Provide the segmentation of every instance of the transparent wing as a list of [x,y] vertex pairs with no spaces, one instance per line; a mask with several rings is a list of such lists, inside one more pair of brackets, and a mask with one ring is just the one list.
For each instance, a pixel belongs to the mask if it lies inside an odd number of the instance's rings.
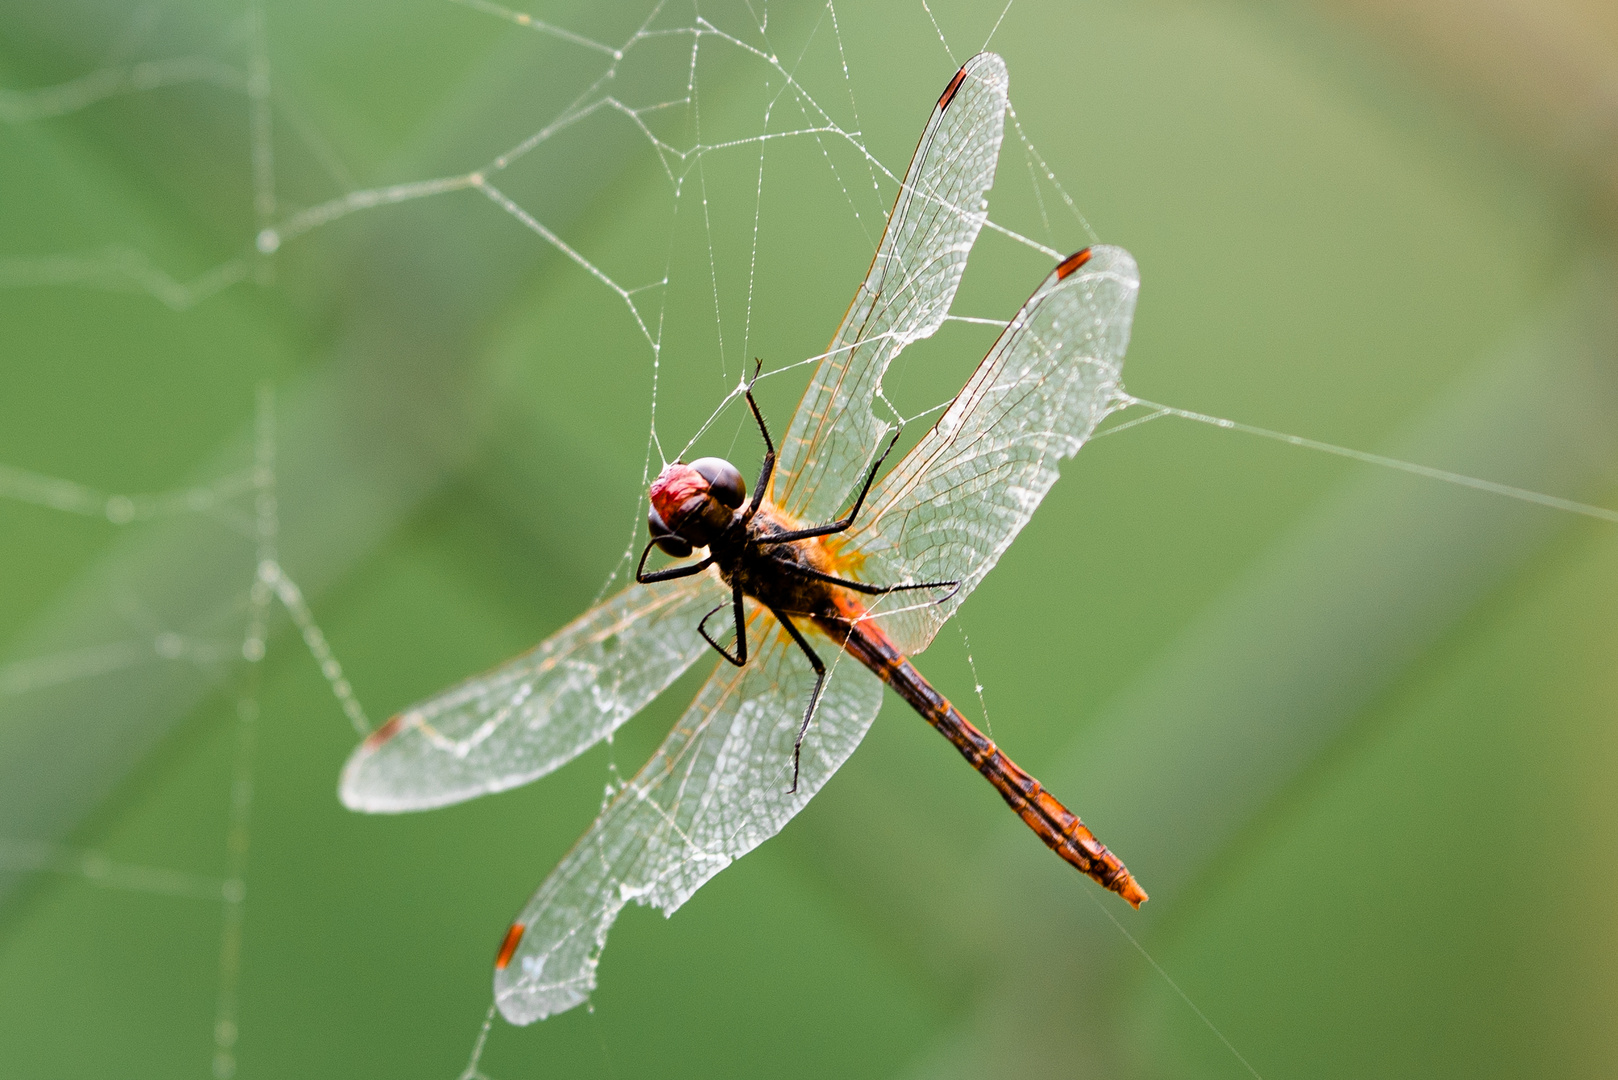
[[649,586],[633,585],[590,610],[528,652],[484,674],[472,678],[396,716],[357,747],[343,769],[339,791],[346,807],[367,812],[394,812],[442,806],[526,783],[559,767],[623,724],[695,662],[708,648],[696,630],[701,615],[729,594],[711,572]]
[[882,688],[877,679],[825,638],[811,632],[809,639],[832,670],[804,746],[798,792],[790,794],[792,746],[814,679],[807,660],[768,613],[757,608],[748,620],[749,638],[761,646],[743,669],[721,663],[655,755],[615,798],[534,895],[517,920],[524,929],[515,951],[495,974],[495,996],[502,1014],[513,1023],[526,1024],[582,1003],[595,985],[595,971],[607,934],[619,912],[630,900],[671,913],[711,877],[785,826],[856,748],[879,709]]
[[1059,460],[1073,455],[1120,399],[1122,362],[1128,342],[1139,282],[1134,258],[1120,248],[1096,245],[1087,262],[1064,278],[1054,270],[1021,309],[931,432],[872,490],[867,511],[851,530],[846,550],[858,554],[861,579],[872,582],[959,581],[961,586],[942,604],[917,600],[918,593],[895,593],[877,607],[881,624],[905,654],[919,652],[1005,551],[1057,478]]
[[943,324],[971,248],[987,216],[986,192],[992,183],[1002,138],[1008,79],[1004,62],[994,53],[981,53],[968,61],[939,102],[921,137],[870,268],[792,420],[782,445],[771,491],[772,502],[804,522],[831,521],[845,509],[853,488],[877,450],[885,427],[871,411],[886,366],[909,342],[930,336]]

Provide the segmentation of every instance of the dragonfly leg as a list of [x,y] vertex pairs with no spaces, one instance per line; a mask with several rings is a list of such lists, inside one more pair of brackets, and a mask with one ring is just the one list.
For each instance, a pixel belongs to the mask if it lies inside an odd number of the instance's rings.
[[724,608],[723,603],[710,610],[699,623],[698,630],[705,641],[730,663],[738,667],[744,666],[747,661],[747,648],[742,589],[738,586],[733,588],[734,621],[736,637],[735,653],[728,652],[705,630],[705,624],[709,618]]
[[960,581],[942,581],[887,585],[874,585],[833,576],[799,564],[782,560],[779,565],[789,572],[803,577],[836,585],[869,595],[885,595],[896,592],[934,588],[950,589],[948,593],[936,602],[941,603],[951,598],[960,587]]
[[697,563],[677,566],[657,571],[645,572],[645,563],[657,541],[653,540],[644,550],[637,567],[635,578],[638,584],[646,584],[691,576],[703,571],[715,561],[711,554]]
[[771,612],[806,655],[817,676],[795,740],[793,750],[793,782],[787,793],[791,794],[797,792],[801,749],[810,723],[814,714],[827,674],[826,667],[802,634],[787,616],[771,607]]
[[841,533],[851,527],[861,508],[880,468],[893,449],[902,433],[903,424],[896,426],[891,439],[868,471],[855,502],[845,517],[833,523],[759,538],[758,543],[773,544]]
[[[757,423],[766,448],[766,453],[758,480],[749,506],[743,517],[743,523],[749,522],[759,509],[773,474],[777,456],[767,425],[752,393],[752,381],[744,394]],[[758,371],[762,365],[761,358],[756,364],[754,382],[758,376]]]

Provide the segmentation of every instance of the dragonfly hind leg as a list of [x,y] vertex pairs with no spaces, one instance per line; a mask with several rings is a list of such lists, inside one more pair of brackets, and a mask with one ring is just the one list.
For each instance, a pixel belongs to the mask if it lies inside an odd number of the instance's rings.
[[810,579],[847,588],[868,595],[880,596],[898,592],[933,588],[948,589],[947,593],[935,602],[942,603],[953,597],[960,586],[960,581],[953,580],[887,585],[876,585],[838,577],[795,563],[782,562],[783,567],[792,573]]
[[798,785],[801,750],[810,723],[813,717],[827,674],[826,666],[788,616],[770,607],[771,612],[805,654],[816,674],[816,679],[795,740],[793,750],[793,781],[786,793],[791,794],[796,793]]

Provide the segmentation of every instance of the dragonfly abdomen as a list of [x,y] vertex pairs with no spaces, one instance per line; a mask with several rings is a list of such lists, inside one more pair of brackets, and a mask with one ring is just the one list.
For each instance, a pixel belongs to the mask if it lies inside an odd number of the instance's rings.
[[817,621],[852,656],[860,660],[910,704],[988,780],[1040,839],[1063,859],[1107,889],[1115,892],[1137,909],[1148,897],[1124,865],[1081,821],[1033,777],[1006,756],[994,743],[942,696],[874,624],[868,621],[847,622],[823,618]]

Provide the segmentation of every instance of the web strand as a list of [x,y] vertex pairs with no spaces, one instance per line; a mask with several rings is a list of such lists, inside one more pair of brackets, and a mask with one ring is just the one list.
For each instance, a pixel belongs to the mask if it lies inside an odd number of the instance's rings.
[[33,873],[46,873],[75,877],[102,888],[218,902],[231,891],[231,881],[157,867],[132,864],[110,859],[101,852],[33,841],[0,839],[0,869]]
[[1446,470],[1303,437],[1128,396],[1124,407],[1139,405],[1154,410],[1151,414],[1117,426],[1102,434],[1110,434],[1164,417],[1176,417],[1297,447],[1391,469],[1528,503],[1618,524],[1618,510],[1611,509]]
[[[623,299],[644,336],[653,337],[631,294],[666,282],[630,289],[618,283],[493,184],[491,179],[564,130],[604,110],[626,117],[658,155],[675,190],[692,167],[700,171],[704,156],[785,139],[813,138],[818,142],[831,135],[855,150],[866,163],[875,186],[878,173],[896,182],[894,174],[865,148],[834,9],[828,4],[856,127],[844,130],[772,53],[747,43],[699,16],[693,25],[660,30],[651,28],[662,8],[660,3],[622,46],[612,47],[486,0],[456,0],[466,6],[606,56],[610,66],[551,122],[482,167],[462,174],[355,190],[277,220],[272,131],[277,102],[270,78],[264,11],[257,1],[249,9],[247,71],[190,62],[132,77],[122,68],[108,68],[79,79],[91,89],[0,92],[0,116],[20,124],[87,108],[112,95],[155,89],[177,79],[196,80],[209,73],[248,95],[254,212],[259,224],[249,249],[261,256],[275,255],[285,243],[358,212],[477,189]],[[731,46],[771,66],[804,112],[805,124],[799,128],[704,144],[700,138],[683,150],[655,135],[644,117],[677,104],[695,109],[695,62],[699,43],[706,38]],[[155,266],[142,253],[119,249],[98,255],[53,255],[0,261],[0,289],[60,285],[143,291],[176,310],[186,310],[250,276],[251,264],[246,255],[229,259],[187,282]],[[610,95],[596,96],[638,43],[671,35],[691,36],[691,77],[686,98],[636,107]],[[321,137],[304,121],[288,125],[321,161],[332,158]],[[991,221],[985,226],[1050,257],[1060,258],[1065,254]],[[863,216],[850,197],[850,208],[863,228]],[[848,197],[848,189],[839,176],[837,183]]]
[[[24,839],[0,839],[0,868],[28,873],[70,876],[100,888],[220,902],[222,915],[215,992],[212,1074],[219,1080],[230,1080],[237,1071],[235,1049],[239,1036],[243,944],[262,676],[271,604],[281,603],[358,734],[370,730],[364,713],[300,591],[279,566],[279,517],[277,497],[275,393],[267,383],[256,394],[252,468],[214,483],[160,495],[110,495],[80,483],[0,466],[0,498],[124,526],[168,515],[198,514],[243,523],[239,531],[253,540],[256,570],[248,596],[246,625],[239,644],[202,641],[150,626],[147,640],[109,643],[15,662],[0,669],[0,696],[18,695],[109,674],[145,663],[183,660],[209,669],[239,659],[247,666],[242,688],[233,698],[234,740],[224,838],[224,876],[220,878],[111,859],[99,852]],[[252,512],[239,518],[224,513],[242,498],[250,498]]]
[[1161,978],[1255,1080],[1262,1080],[1261,1076],[1233,1044],[1194,1001],[1186,994],[1167,972],[1123,925],[1109,909],[1103,898],[1094,891],[1086,889],[1085,894],[1107,918],[1136,951],[1140,954]]
[[926,0],[921,0],[921,5],[933,27],[938,38],[952,64],[959,66],[960,62],[954,51],[950,46],[943,30],[930,8]]

